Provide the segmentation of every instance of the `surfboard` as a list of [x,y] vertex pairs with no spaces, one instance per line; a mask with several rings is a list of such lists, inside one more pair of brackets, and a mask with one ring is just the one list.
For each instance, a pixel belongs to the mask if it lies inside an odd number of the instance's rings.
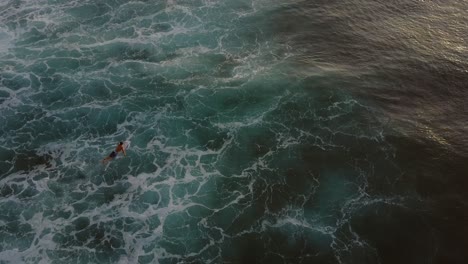
[[132,142],[128,141],[124,141],[124,147],[126,151],[130,146],[130,143]]

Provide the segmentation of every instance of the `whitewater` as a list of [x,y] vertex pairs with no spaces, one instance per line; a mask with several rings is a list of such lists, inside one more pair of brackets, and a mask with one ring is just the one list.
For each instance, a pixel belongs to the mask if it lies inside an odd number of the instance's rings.
[[[467,259],[468,162],[467,75],[467,5],[464,1],[354,0],[345,1],[253,0],[158,0],[134,1],[112,0],[5,0],[0,3],[0,263],[460,263]],[[122,141],[132,142],[126,154],[104,165],[100,162]]]

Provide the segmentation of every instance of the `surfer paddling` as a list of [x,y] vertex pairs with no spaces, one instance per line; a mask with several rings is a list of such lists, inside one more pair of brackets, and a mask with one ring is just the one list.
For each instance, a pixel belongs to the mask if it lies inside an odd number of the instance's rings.
[[103,159],[102,162],[103,163],[104,163],[115,158],[119,152],[123,152],[126,157],[126,152],[124,147],[124,143],[120,141],[115,150],[116,151],[112,151],[109,156]]

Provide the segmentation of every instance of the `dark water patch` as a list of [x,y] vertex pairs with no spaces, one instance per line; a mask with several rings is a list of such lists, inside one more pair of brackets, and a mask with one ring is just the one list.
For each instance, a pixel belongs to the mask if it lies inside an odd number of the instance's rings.
[[396,147],[396,155],[398,164],[405,169],[405,174],[406,184],[411,184],[418,194],[425,198],[435,198],[447,195],[459,195],[466,197],[464,190],[468,187],[468,182],[463,175],[468,168],[466,161],[466,157],[452,154],[454,153],[425,139],[418,140],[418,141],[400,137],[390,136],[388,138]]
[[53,220],[59,219],[63,219],[67,220],[71,218],[73,214],[72,211],[57,211],[59,212],[55,212],[57,213],[50,218]]
[[11,222],[17,220],[17,216],[21,214],[21,211],[25,209],[24,205],[20,203],[10,200],[6,200],[6,201],[0,204],[1,208],[2,206],[2,211],[4,212],[0,217],[1,220],[7,222]]
[[51,166],[50,162],[53,158],[49,155],[37,155],[35,152],[31,151],[26,151],[21,153],[17,153],[14,159],[14,171],[29,171],[40,165],[44,165],[46,168]]
[[36,43],[47,40],[48,37],[46,33],[40,31],[35,28],[32,28],[30,31],[22,35],[22,39],[21,41],[17,41],[17,45],[22,46],[27,46],[32,43]]
[[29,186],[27,187],[21,191],[21,192],[17,197],[21,199],[30,199],[39,194],[39,191],[34,187],[36,186]]
[[57,69],[57,72],[67,72],[67,70],[71,70],[71,71],[75,70],[80,66],[78,60],[71,58],[58,58],[54,59],[48,59],[45,64],[52,68]]
[[[0,227],[0,233],[3,234],[0,242],[0,250],[4,251],[5,250],[12,250],[16,248],[20,251],[23,251],[30,247],[32,240],[34,237],[31,226],[29,224],[23,223],[19,221],[12,221]],[[16,235],[25,238],[21,240],[15,239]]]
[[372,245],[375,245],[382,263],[386,263],[405,262],[409,261],[413,263],[427,263],[435,260],[435,256],[439,249],[434,237],[433,229],[427,224],[425,220],[414,211],[407,208],[389,205],[383,206],[367,208],[355,214],[352,221],[353,228],[364,239],[370,241]]
[[0,165],[0,176],[3,176],[6,172],[10,170],[11,165],[14,160],[15,155],[16,153],[13,149],[2,147],[0,147],[0,160],[3,160],[2,165]]
[[129,185],[128,183],[116,183],[115,186],[109,187],[102,187],[100,188],[95,192],[91,195],[87,196],[86,200],[87,204],[93,205],[97,206],[104,203],[108,203],[114,200],[119,195],[123,193],[128,189]]
[[[156,172],[160,169],[157,165],[153,163],[154,158],[156,157],[152,154],[148,154],[138,158],[139,159],[132,159],[132,160],[129,166],[134,168],[133,170],[137,175],[143,173],[152,173]],[[136,165],[134,167],[134,164],[138,164]],[[161,161],[159,162],[163,162],[165,161]]]
[[[334,253],[330,249],[330,244],[332,243],[332,239],[330,236],[314,230],[309,230],[299,226],[287,225],[285,228],[287,232],[282,232],[274,228],[269,228],[267,234],[269,243],[265,249],[268,253],[264,255],[276,254],[280,256],[285,256],[283,264],[297,261],[305,261],[307,258],[310,261],[322,263],[334,263],[335,259]],[[262,262],[267,264],[267,259]]]
[[80,92],[83,94],[88,95],[93,98],[96,99],[112,99],[113,95],[112,91],[108,87],[107,88],[103,82],[99,82],[95,81],[97,82],[91,82],[84,85],[80,88]]
[[263,257],[263,253],[265,249],[263,247],[263,243],[260,235],[254,234],[247,234],[240,237],[232,242],[230,246],[230,250],[223,251],[225,252],[224,259],[229,262],[250,263],[259,263]]
[[74,220],[75,228],[75,230],[81,230],[87,227],[90,223],[89,219],[85,217],[81,217]]
[[[172,188],[172,194],[173,196],[181,199],[187,196],[191,196],[197,194],[198,191],[200,186],[200,182],[196,181],[192,181],[187,183],[182,183]],[[203,208],[199,208],[199,210],[203,211]],[[200,201],[204,200],[205,199],[201,198]],[[194,211],[192,210],[188,209],[190,210],[188,211]]]
[[98,58],[109,60],[120,61],[132,60],[139,61],[158,62],[162,59],[157,60],[155,56],[160,56],[164,54],[158,54],[154,46],[150,44],[131,44],[124,42],[120,42],[116,41],[105,45],[98,46],[94,48],[87,49],[87,53],[88,52],[92,54]]
[[0,91],[0,104],[1,104],[10,97],[10,93],[6,91]]
[[23,88],[29,87],[31,83],[30,82],[30,81],[22,76],[11,76],[11,78],[7,78],[5,75],[1,77],[2,81],[2,85],[14,91]]
[[44,30],[45,32],[48,36],[49,40],[52,40],[60,38],[67,34],[74,32],[80,27],[80,23],[76,21],[68,21],[58,24],[51,24],[47,26]]
[[397,147],[398,164],[405,169],[404,173],[400,179],[405,186],[411,186],[424,203],[428,211],[419,213],[420,217],[430,228],[438,251],[433,256],[434,261],[439,262],[446,262],[461,263],[463,258],[462,248],[466,247],[467,242],[464,238],[467,234],[466,230],[458,227],[463,225],[467,218],[468,205],[464,201],[467,199],[465,191],[468,185],[467,178],[463,176],[468,169],[466,162],[466,157],[452,154],[454,153],[442,148],[427,140],[416,141],[403,138],[396,138],[389,138]]
[[83,5],[75,7],[68,9],[68,12],[79,20],[86,20],[101,16],[110,11],[110,9],[109,5],[97,3],[95,4],[91,4]]
[[[213,131],[209,129],[210,133],[200,133],[201,136],[196,137],[202,142],[207,142],[204,144],[202,144],[206,149],[214,151],[219,151],[225,144],[226,140],[228,140],[228,135],[224,133],[216,134],[210,137],[209,136],[212,132]],[[196,131],[199,132],[203,132],[201,131]]]
[[193,201],[201,204],[211,209],[223,208],[223,206],[234,198],[238,197],[239,193],[232,191],[237,190],[243,187],[244,189],[249,180],[244,178],[236,179],[219,179],[212,177],[203,184],[197,192],[197,195],[193,197]]
[[270,150],[274,152],[274,145],[276,142],[276,134],[267,128],[257,125],[252,126],[239,129],[232,141],[236,144],[231,144],[217,163],[217,168],[225,175],[239,174],[247,167],[258,161],[258,159],[266,155]]
[[[103,263],[111,263],[117,261],[123,253],[121,249],[123,238],[120,233],[110,231],[112,226],[105,227],[105,223],[101,222],[101,223],[91,225],[86,227],[82,230],[73,234],[63,234],[59,233],[54,236],[54,242],[59,244],[62,249],[72,248],[76,246],[95,249],[95,260]],[[79,258],[74,254],[83,254],[78,250],[73,250],[71,254],[65,257],[72,260]],[[70,228],[66,227],[64,232],[70,232]]]

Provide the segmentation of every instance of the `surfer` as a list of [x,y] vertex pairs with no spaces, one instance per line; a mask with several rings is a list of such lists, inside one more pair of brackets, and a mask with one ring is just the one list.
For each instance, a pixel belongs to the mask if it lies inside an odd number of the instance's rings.
[[112,151],[109,156],[103,159],[102,162],[102,163],[106,163],[105,162],[113,159],[117,156],[118,152],[123,152],[126,157],[126,152],[124,147],[124,143],[123,142],[119,142],[118,146],[116,147],[115,151]]

